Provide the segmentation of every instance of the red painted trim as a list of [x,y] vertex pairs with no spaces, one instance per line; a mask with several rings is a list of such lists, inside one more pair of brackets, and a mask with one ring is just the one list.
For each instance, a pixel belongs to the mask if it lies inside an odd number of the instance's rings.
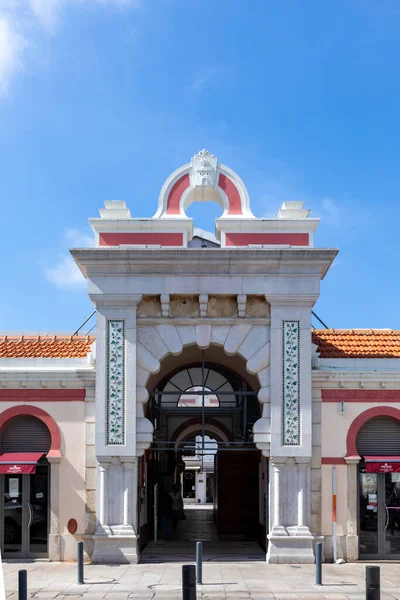
[[322,457],[321,460],[321,464],[332,465],[343,465],[347,464],[344,457]]
[[85,401],[86,393],[86,389],[0,389],[0,402],[60,402]]
[[358,432],[365,422],[375,417],[384,416],[390,417],[400,421],[400,411],[399,409],[387,406],[381,406],[377,407],[374,407],[367,410],[360,414],[352,423],[349,428],[346,441],[347,451],[347,457],[358,457],[358,454],[356,446],[356,440]]
[[169,193],[167,203],[166,215],[180,215],[180,203],[182,196],[185,191],[190,185],[190,178],[188,174],[184,174],[180,179],[178,179],[172,187]]
[[396,402],[400,403],[400,390],[381,390],[345,389],[321,389],[322,402]]
[[238,190],[235,184],[224,174],[220,173],[219,178],[218,185],[225,193],[228,199],[228,210],[227,215],[241,215],[243,214],[241,198]]
[[34,406],[24,405],[20,405],[8,409],[1,413],[0,414],[0,431],[13,417],[28,415],[33,416],[39,419],[48,427],[51,437],[51,445],[50,450],[47,455],[49,457],[60,457],[61,437],[60,431],[56,422],[49,414],[40,408]]
[[149,245],[174,246],[183,246],[183,233],[162,233],[158,232],[140,233],[124,233],[99,233],[99,246],[118,246],[122,244],[137,245]]
[[309,233],[232,233],[226,233],[226,246],[248,246],[249,244],[272,245],[309,246]]

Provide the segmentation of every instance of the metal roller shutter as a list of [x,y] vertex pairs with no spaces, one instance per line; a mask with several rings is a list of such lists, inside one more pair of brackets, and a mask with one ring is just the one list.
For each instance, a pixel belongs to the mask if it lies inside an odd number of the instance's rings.
[[400,422],[389,417],[376,417],[366,422],[359,431],[356,442],[357,450],[360,455],[384,455],[393,456],[400,455]]
[[51,442],[51,438],[50,433],[46,425],[39,419],[35,417],[26,415],[27,416],[16,417],[10,420],[6,425],[0,434],[0,447],[1,453],[14,452],[41,452],[46,453],[50,450]]

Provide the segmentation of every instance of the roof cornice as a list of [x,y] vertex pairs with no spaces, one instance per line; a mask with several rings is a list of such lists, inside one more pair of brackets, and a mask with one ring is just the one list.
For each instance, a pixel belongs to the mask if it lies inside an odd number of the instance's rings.
[[72,249],[71,253],[85,277],[96,275],[109,276],[134,274],[219,275],[258,275],[274,274],[283,275],[300,275],[319,274],[320,278],[324,277],[338,252],[338,249],[303,248],[299,249],[287,248],[272,249],[262,248],[237,248],[233,249],[223,248],[149,248],[143,249],[114,247],[100,248]]

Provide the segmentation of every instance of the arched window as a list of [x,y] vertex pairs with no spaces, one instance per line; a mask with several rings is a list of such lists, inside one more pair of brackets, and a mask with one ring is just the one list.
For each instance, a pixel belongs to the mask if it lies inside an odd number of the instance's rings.
[[174,406],[178,408],[201,408],[204,399],[204,407],[209,408],[227,407],[236,405],[236,399],[234,390],[231,384],[223,374],[210,367],[206,367],[204,370],[200,367],[188,367],[174,374],[164,386],[160,404],[173,408]]

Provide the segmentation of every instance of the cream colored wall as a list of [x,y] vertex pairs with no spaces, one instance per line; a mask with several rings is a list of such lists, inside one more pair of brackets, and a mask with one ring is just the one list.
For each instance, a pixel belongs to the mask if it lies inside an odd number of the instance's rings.
[[371,402],[367,403],[349,402],[344,402],[344,413],[341,417],[339,403],[333,402],[322,402],[322,457],[346,457],[346,439],[349,428],[355,418],[368,409],[378,406],[388,406],[399,409],[400,403],[391,403],[387,405],[383,402]]
[[[337,497],[337,536],[347,535],[347,465],[336,465]],[[322,477],[322,535],[332,535],[332,465],[322,465],[321,473]]]
[[[62,536],[61,543],[61,560],[67,560],[76,558],[76,543],[78,534],[84,534],[85,524],[85,402],[30,402],[25,404],[35,406],[43,410],[53,418],[59,427],[61,436],[61,451],[62,457],[59,464],[59,531]],[[77,537],[68,533],[67,525],[69,518],[75,518],[78,524]],[[2,402],[0,406],[1,412],[25,403],[19,404],[15,402],[7,403]]]
[[[313,382],[313,402],[320,402],[321,410],[321,460],[328,458],[344,459],[347,451],[347,434],[352,423],[360,414],[371,408],[376,407],[388,406],[400,409],[400,403],[368,402],[345,402],[343,415],[340,414],[340,402],[321,402],[321,388],[330,389],[339,387],[337,382],[330,384],[326,382],[322,383]],[[341,464],[336,464],[337,482],[337,535],[339,540],[341,536],[347,536],[348,506],[348,484],[347,479],[348,469],[347,464]],[[332,536],[332,464],[321,464],[321,489],[322,493],[321,504],[321,534],[327,536]],[[338,543],[338,556],[345,549]],[[313,462],[317,463],[313,451]],[[331,542],[326,540],[327,548]],[[354,485],[355,491],[358,485]],[[313,499],[313,490],[311,494]]]

